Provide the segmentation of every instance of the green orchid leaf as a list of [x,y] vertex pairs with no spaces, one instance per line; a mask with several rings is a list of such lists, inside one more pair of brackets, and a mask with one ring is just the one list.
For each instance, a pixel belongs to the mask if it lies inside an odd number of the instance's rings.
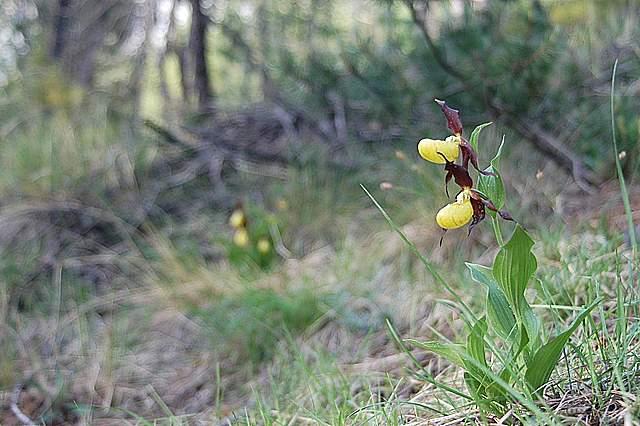
[[490,165],[496,169],[496,170],[499,169],[499,164],[500,162],[505,141],[505,137],[503,136],[499,147],[494,158],[490,161]]
[[[516,345],[514,344],[511,349],[511,353],[506,361],[500,374],[500,377],[504,382],[509,383],[515,372],[514,369],[517,365],[517,360],[521,353],[525,350],[529,343],[529,337],[525,327],[521,325],[519,332],[519,343]],[[502,388],[500,389],[504,392],[505,390]],[[494,386],[498,386],[495,383]]]
[[485,399],[483,386],[479,380],[473,375],[465,370],[464,375],[464,381],[466,385],[469,392],[477,404],[481,404],[481,402]]
[[487,367],[487,363],[485,353],[485,348],[484,337],[487,332],[487,325],[486,318],[482,316],[473,327],[467,339],[467,353],[481,364]]
[[474,375],[467,371],[465,371],[463,376],[465,384],[470,394],[473,398],[476,405],[486,411],[491,411],[491,401],[487,397],[487,392],[486,388]]
[[595,307],[599,304],[601,300],[597,300],[581,311],[568,329],[549,341],[538,349],[530,361],[527,365],[527,370],[525,374],[525,378],[531,389],[535,392],[548,381],[559,360],[565,346],[571,336],[583,321]]
[[[485,352],[485,345],[484,338],[487,332],[487,322],[485,317],[481,317],[473,326],[467,338],[467,346],[466,350],[467,354],[463,359],[465,370],[473,376],[483,387],[488,384],[490,381],[481,367],[488,368]],[[474,392],[471,388],[469,392]]]
[[[497,176],[479,175],[478,180],[478,189],[490,199],[499,210],[504,206],[505,200],[505,192],[504,183],[499,172],[499,165],[504,144],[504,138],[503,138],[495,157],[491,161],[490,166],[485,169],[485,171],[493,173]],[[487,212],[494,218],[496,213],[492,211]]]
[[471,145],[476,153],[478,150],[478,139],[481,131],[486,127],[494,123],[488,122],[483,124],[479,125],[473,130],[469,139],[469,141]]
[[[529,346],[533,352],[534,351],[541,346],[541,326],[540,321],[535,313],[525,298],[523,297],[520,301],[520,312],[522,323],[529,338]],[[529,357],[529,352],[528,349],[525,353],[525,357]]]
[[492,269],[484,266],[470,263],[465,264],[470,269],[471,276],[474,281],[487,286],[487,317],[492,328],[499,336],[507,341],[514,341],[517,337],[515,316],[503,292],[493,277]]
[[493,275],[495,279],[504,293],[512,309],[516,313],[516,317],[520,317],[522,304],[524,297],[524,293],[529,280],[537,269],[537,259],[531,251],[534,242],[524,229],[518,223],[510,239],[500,250],[496,256],[493,268]]

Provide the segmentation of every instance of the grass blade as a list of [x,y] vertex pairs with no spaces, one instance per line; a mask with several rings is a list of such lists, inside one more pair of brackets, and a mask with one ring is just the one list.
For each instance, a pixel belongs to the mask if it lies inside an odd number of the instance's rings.
[[632,246],[632,257],[634,264],[637,254],[637,243],[635,229],[630,203],[629,194],[627,189],[622,167],[620,162],[617,144],[616,129],[614,115],[614,104],[615,80],[618,63],[618,59],[616,59],[612,73],[610,99],[612,136],[614,151],[614,156],[617,174],[620,186],[626,218],[627,218],[629,236]]
[[443,286],[452,296],[462,309],[467,316],[467,320],[471,319],[473,323],[478,320],[468,306],[453,289],[442,277],[418,249],[413,242],[410,241],[395,222],[390,217],[373,196],[363,185],[360,185],[367,195],[382,214],[385,219],[391,227],[400,237],[409,248],[419,259],[427,269],[437,283]]

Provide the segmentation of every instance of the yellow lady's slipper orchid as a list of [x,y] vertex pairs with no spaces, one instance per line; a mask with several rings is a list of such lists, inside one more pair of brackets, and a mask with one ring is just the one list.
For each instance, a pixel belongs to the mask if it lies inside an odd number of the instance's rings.
[[261,238],[257,243],[257,250],[262,254],[266,254],[270,251],[271,246],[270,242],[265,238]]
[[444,229],[456,229],[461,227],[470,222],[474,214],[474,210],[471,201],[470,189],[466,188],[458,195],[456,201],[447,205],[438,211],[436,217],[436,221],[439,226]]
[[282,198],[279,198],[276,203],[276,206],[278,210],[287,210],[288,206],[288,204],[286,200]]
[[435,140],[426,138],[421,140],[418,145],[418,151],[421,157],[426,160],[438,164],[445,164],[445,160],[442,156],[444,155],[448,161],[453,162],[458,158],[460,150],[459,146],[462,141],[461,136],[450,136],[443,140]]
[[233,243],[238,246],[241,247],[246,247],[249,242],[249,236],[247,230],[244,228],[240,228],[234,233],[233,238]]
[[233,212],[229,218],[229,223],[233,228],[237,229],[241,228],[245,226],[246,222],[245,216],[243,211],[239,209],[238,209]]

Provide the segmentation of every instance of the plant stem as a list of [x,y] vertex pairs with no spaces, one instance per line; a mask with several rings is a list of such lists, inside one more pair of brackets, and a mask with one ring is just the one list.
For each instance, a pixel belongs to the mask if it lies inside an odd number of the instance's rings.
[[492,217],[492,223],[496,239],[496,240],[501,248],[504,244],[504,241],[502,235],[502,234],[497,217],[497,215],[496,215]]
[[616,135],[616,128],[614,112],[615,77],[618,64],[618,59],[616,59],[612,73],[610,99],[612,136],[614,152],[614,158],[621,191],[624,208],[627,221],[629,237],[632,248],[632,263],[635,264],[637,255],[638,247],[636,237],[635,226],[633,221],[633,217],[630,204],[629,195],[626,185],[622,167],[620,161]]

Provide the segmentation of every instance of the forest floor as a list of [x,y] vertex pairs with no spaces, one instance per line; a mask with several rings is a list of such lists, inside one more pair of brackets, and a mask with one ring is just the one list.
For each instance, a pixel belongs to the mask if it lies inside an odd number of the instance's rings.
[[[502,418],[491,417],[413,374],[418,368],[428,372],[440,382],[464,390],[460,369],[420,349],[405,354],[394,343],[384,321],[389,320],[402,336],[424,341],[439,339],[462,340],[464,325],[445,290],[436,283],[358,187],[358,178],[345,180],[331,171],[293,172],[283,184],[277,181],[264,196],[288,230],[283,243],[289,253],[268,270],[245,270],[225,260],[213,247],[230,234],[226,224],[228,213],[193,215],[200,200],[181,198],[180,206],[168,222],[134,229],[122,224],[118,210],[98,207],[94,198],[79,191],[45,201],[15,203],[2,210],[3,239],[20,234],[21,241],[52,234],[48,242],[74,240],[73,250],[59,243],[67,257],[47,264],[47,273],[32,279],[41,285],[36,292],[21,287],[14,306],[6,306],[15,293],[4,291],[0,312],[6,325],[0,362],[1,406],[0,422],[4,425],[24,424],[27,418],[50,424],[404,424],[513,423],[521,407],[515,407]],[[571,321],[571,307],[584,306],[596,292],[604,297],[599,313],[602,319],[616,310],[616,293],[622,288],[631,293],[634,280],[626,265],[631,253],[625,234],[626,221],[617,182],[606,183],[594,194],[586,195],[550,164],[541,172],[518,168],[517,153],[503,173],[509,180],[507,205],[533,235],[539,266],[537,276],[544,287],[527,294],[541,317],[549,320],[551,335]],[[407,235],[473,308],[482,311],[484,289],[470,280],[463,261],[489,265],[498,250],[487,223],[466,238],[466,231],[448,233],[441,248],[433,215],[442,200],[429,195],[442,183],[420,173],[400,155],[395,176],[410,172],[415,186],[372,187],[390,175],[369,176],[365,182]],[[613,377],[602,359],[587,366],[581,351],[568,351],[545,393],[545,405],[554,420],[579,424],[631,424],[638,407],[635,376]],[[586,327],[575,334],[572,347],[599,351],[602,335],[591,335]],[[60,219],[59,214],[77,211],[103,220],[84,230],[82,219]],[[638,353],[638,322],[628,319],[628,354]],[[120,242],[106,250],[94,251],[106,233],[120,236]],[[630,374],[639,368],[638,356],[620,361]],[[252,189],[264,176],[254,176],[241,184]],[[593,374],[609,378],[595,389]],[[631,189],[631,200],[639,200],[640,188]],[[616,320],[605,323],[605,331],[616,328]],[[16,256],[23,256],[26,248],[16,246]],[[568,313],[548,306],[568,306]],[[640,205],[633,203],[634,216],[640,212]],[[62,222],[70,236],[59,230]]]

